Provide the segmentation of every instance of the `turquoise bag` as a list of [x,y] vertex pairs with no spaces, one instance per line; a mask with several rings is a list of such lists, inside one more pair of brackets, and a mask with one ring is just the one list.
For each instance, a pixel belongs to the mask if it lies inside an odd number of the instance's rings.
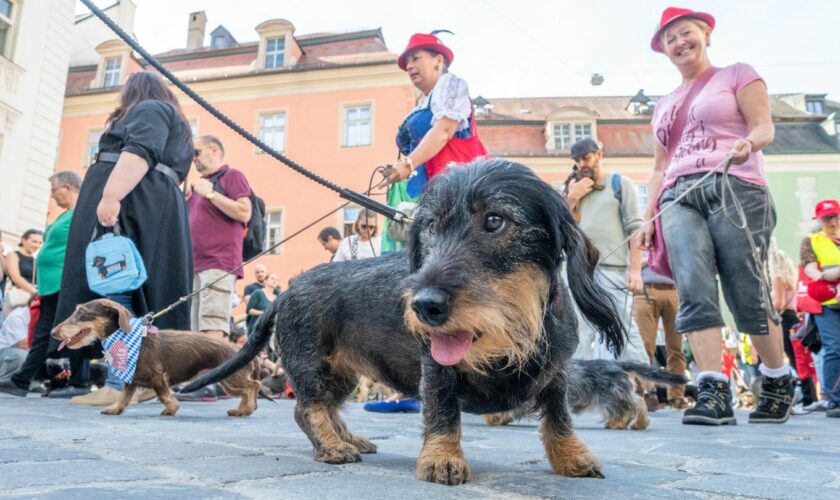
[[96,228],[94,232],[93,239],[87,246],[85,256],[85,263],[87,280],[90,290],[98,295],[105,296],[133,291],[143,285],[147,278],[147,272],[141,256],[132,240],[119,234],[119,228],[115,225],[113,233],[106,233],[96,239]]

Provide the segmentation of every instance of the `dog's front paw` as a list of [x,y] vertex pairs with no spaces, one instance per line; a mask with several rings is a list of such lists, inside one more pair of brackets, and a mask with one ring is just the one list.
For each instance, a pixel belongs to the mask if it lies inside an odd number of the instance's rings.
[[421,456],[418,460],[416,468],[416,477],[418,479],[445,485],[459,485],[468,481],[470,477],[470,468],[468,463],[462,456],[444,456],[438,455],[431,457],[425,457]]
[[176,413],[178,409],[177,407],[171,408],[167,407],[161,412],[160,416],[174,416]]
[[232,417],[246,417],[252,414],[253,412],[254,411],[249,411],[241,410],[237,408],[233,408],[235,409],[228,410],[227,414]]
[[353,463],[361,461],[361,458],[359,449],[348,443],[341,443],[341,444],[332,448],[321,447],[316,450],[315,455],[315,460],[321,462],[332,464],[338,464]]
[[568,477],[587,477],[603,479],[605,477],[602,472],[599,461],[589,450],[575,435],[571,437],[563,439],[547,450],[548,458],[554,473]]
[[504,426],[510,424],[514,419],[512,412],[503,412],[501,413],[485,414],[483,418],[487,426]]
[[100,413],[104,415],[110,415],[114,416],[122,414],[124,410],[124,408],[117,404],[115,404],[101,411]]

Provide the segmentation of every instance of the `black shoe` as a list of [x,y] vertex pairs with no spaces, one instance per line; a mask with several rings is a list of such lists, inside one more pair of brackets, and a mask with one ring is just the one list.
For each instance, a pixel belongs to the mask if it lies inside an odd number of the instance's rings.
[[836,407],[832,409],[828,409],[826,412],[826,416],[828,417],[835,418],[840,418],[840,407]]
[[174,393],[175,398],[179,401],[186,402],[214,402],[218,400],[217,392],[214,385],[210,385],[196,391],[184,393],[179,391]]
[[0,392],[19,397],[24,397],[29,393],[28,389],[20,387],[14,383],[10,381],[0,382]]
[[44,397],[62,399],[69,399],[78,396],[89,394],[91,391],[90,387],[67,386],[67,387],[52,390],[45,394]]
[[697,404],[692,408],[685,411],[683,415],[682,423],[696,425],[733,425],[737,424],[731,404],[731,394],[729,382],[725,382],[709,378],[705,378],[699,382]]
[[758,404],[757,409],[749,414],[749,423],[783,423],[787,421],[791,413],[795,399],[795,383],[793,378],[789,375],[775,378],[764,377],[761,384],[761,393]]

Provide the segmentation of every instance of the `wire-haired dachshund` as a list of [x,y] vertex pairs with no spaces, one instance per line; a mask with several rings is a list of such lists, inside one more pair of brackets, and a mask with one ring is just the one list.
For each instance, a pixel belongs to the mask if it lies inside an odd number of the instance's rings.
[[420,393],[423,403],[424,441],[416,466],[417,478],[444,484],[462,484],[471,475],[461,447],[460,412],[487,414],[518,410],[541,415],[541,436],[553,472],[569,477],[603,477],[598,461],[574,433],[568,404],[570,359],[578,343],[576,318],[572,308],[572,296],[585,317],[602,333],[609,348],[621,351],[627,336],[607,294],[594,282],[592,252],[560,194],[523,165],[501,160],[483,160],[451,169],[431,181],[409,230],[408,252],[320,266],[302,275],[263,315],[254,334],[234,358],[184,388],[189,391],[228,375],[253,359],[275,330],[277,346],[297,397],[295,420],[314,445],[316,460],[336,464],[359,461],[361,453],[375,453],[375,445],[350,431],[338,412],[341,405],[354,388],[359,375],[365,375],[408,395]]
[[[175,385],[188,381],[201,372],[214,367],[232,357],[236,351],[234,344],[195,332],[168,330],[159,330],[143,338],[132,383],[126,386],[119,401],[101,412],[107,415],[121,415],[138,387],[153,388],[165,407],[161,414],[167,416],[174,416],[180,405],[170,390],[170,385]],[[78,349],[108,337],[119,328],[126,332],[131,330],[129,311],[117,302],[105,299],[97,299],[77,306],[72,315],[53,329],[52,336],[71,349]],[[226,393],[242,397],[239,406],[228,411],[229,416],[248,416],[256,410],[256,401],[261,388],[258,363],[254,361],[245,365],[220,382]]]

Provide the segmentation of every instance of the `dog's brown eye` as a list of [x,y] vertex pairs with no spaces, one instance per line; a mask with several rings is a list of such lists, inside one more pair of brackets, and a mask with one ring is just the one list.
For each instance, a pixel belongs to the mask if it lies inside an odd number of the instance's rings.
[[484,224],[484,228],[486,232],[496,233],[500,231],[504,228],[505,222],[503,218],[499,214],[490,213],[485,215]]

